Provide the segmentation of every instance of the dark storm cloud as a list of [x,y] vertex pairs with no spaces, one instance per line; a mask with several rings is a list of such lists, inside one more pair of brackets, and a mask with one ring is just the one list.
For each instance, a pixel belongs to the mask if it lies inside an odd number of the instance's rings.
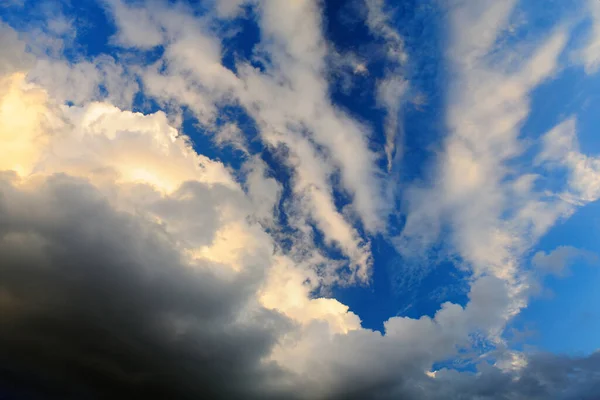
[[351,391],[334,398],[349,400],[367,399],[380,400],[526,400],[600,400],[600,351],[587,357],[571,357],[548,354],[538,354],[531,357],[527,366],[519,372],[506,372],[487,364],[479,366],[478,373],[459,372],[454,370],[440,370],[435,379],[422,374],[400,372],[395,382],[391,381]]
[[[250,318],[240,318],[240,310],[247,310],[261,273],[250,272],[229,280],[216,277],[206,268],[185,266],[174,244],[159,226],[140,217],[114,211],[92,185],[64,176],[55,176],[37,183],[33,190],[13,185],[10,173],[0,178],[0,360],[0,394],[18,399],[143,398],[180,399],[296,398],[294,388],[302,387],[302,382],[274,366],[260,363],[282,333],[291,327],[283,317],[256,306]],[[445,399],[453,400],[566,399],[600,399],[600,353],[581,359],[537,354],[519,374],[505,373],[491,366],[481,367],[479,375],[441,370],[435,379],[420,372],[419,362],[397,362],[392,354],[386,354],[381,363],[391,368],[361,368],[362,374],[345,377],[342,370],[335,371],[342,377],[335,389],[318,398],[337,399]],[[287,393],[282,382],[290,382]]]
[[51,177],[34,191],[21,190],[10,183],[9,174],[0,178],[0,313],[2,324],[0,331],[0,363],[3,392],[27,389],[43,398],[234,398],[244,392],[244,399],[259,394],[266,375],[275,376],[281,372],[258,365],[260,358],[267,354],[277,335],[287,324],[280,316],[260,308],[242,323],[237,314],[252,292],[259,277],[243,274],[229,282],[217,278],[206,269],[184,266],[174,245],[156,225],[140,218],[114,211],[96,190],[85,182],[62,176]]
[[515,375],[503,373],[498,369],[490,367],[484,368],[479,376],[467,375],[459,378],[456,373],[453,380],[442,379],[440,387],[436,393],[441,393],[445,385],[450,399],[494,399],[529,399],[534,400],[538,399],[591,400],[600,398],[600,353],[596,352],[588,357],[571,357],[548,354],[541,354],[535,355],[530,358],[527,366],[519,373]]

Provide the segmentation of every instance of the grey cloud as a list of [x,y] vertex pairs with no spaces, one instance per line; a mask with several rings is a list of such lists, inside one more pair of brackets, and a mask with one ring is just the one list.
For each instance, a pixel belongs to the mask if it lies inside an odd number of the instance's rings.
[[565,273],[567,268],[579,261],[587,264],[598,263],[599,259],[595,253],[569,246],[561,246],[548,253],[540,251],[535,254],[532,260],[532,264],[537,268],[544,272],[556,275],[561,275]]
[[230,207],[242,212],[250,207],[244,203],[242,196],[235,196],[235,192],[221,185],[215,185],[210,188],[206,185],[198,182],[186,182],[171,196],[152,202],[148,207],[158,216],[169,221],[169,231],[189,240],[193,240],[192,247],[198,247],[204,245],[209,245],[214,238],[214,234],[222,224],[219,213],[215,212],[220,202],[226,199]]
[[31,81],[41,85],[49,92],[54,99],[60,102],[71,101],[76,104],[84,104],[94,101],[104,100],[121,107],[130,108],[135,95],[139,89],[138,85],[132,74],[124,65],[117,63],[112,56],[102,55],[90,60],[84,60],[74,63],[70,63],[62,60],[38,59],[34,68],[28,73],[28,77]]
[[[479,375],[441,370],[435,379],[423,374],[429,359],[439,353],[439,337],[414,331],[413,347],[386,341],[375,332],[359,331],[321,346],[315,358],[321,372],[308,379],[285,372],[275,365],[261,361],[292,327],[284,317],[254,305],[252,296],[262,277],[256,269],[231,279],[218,278],[204,265],[185,265],[176,246],[160,226],[141,217],[114,211],[94,187],[81,180],[58,174],[38,183],[34,191],[13,183],[14,175],[4,173],[0,178],[0,314],[3,323],[0,332],[0,394],[29,399],[68,398],[233,399],[237,398],[398,399],[594,399],[600,384],[600,357],[597,353],[585,359],[545,355],[532,356],[523,371],[507,373],[491,366],[480,367]],[[494,292],[495,279],[481,283],[482,292]],[[203,196],[201,188],[192,188],[188,191]],[[320,385],[321,390],[311,390],[310,385]],[[484,296],[475,289],[471,296]],[[486,295],[492,299],[501,298],[493,294]],[[207,223],[207,232],[215,228]]]
[[445,370],[438,371],[435,378],[414,374],[404,376],[400,383],[388,383],[346,396],[339,397],[344,399],[411,400],[539,400],[553,399],[562,400],[590,400],[600,398],[600,351],[586,357],[571,357],[548,354],[538,354],[531,357],[527,366],[519,372],[508,373],[488,364],[480,365],[476,373]]
[[482,367],[478,375],[446,371],[442,377],[435,379],[437,387],[436,392],[440,394],[445,390],[449,399],[479,399],[483,400],[510,399],[597,399],[600,395],[600,353],[596,352],[588,357],[575,357],[559,356],[548,354],[538,354],[531,357],[527,366],[518,373],[504,373],[498,369],[488,366]]
[[[259,307],[248,310],[247,303],[261,277],[254,272],[226,281],[215,276],[202,266],[184,266],[173,243],[157,226],[140,218],[114,211],[94,188],[84,182],[64,176],[53,176],[42,184],[39,191],[22,190],[11,183],[8,174],[0,179],[0,312],[3,327],[0,331],[1,388],[13,385],[31,388],[43,398],[229,398],[258,396],[267,377],[282,374],[277,368],[261,364],[260,359],[269,352],[277,337],[288,325],[283,317]],[[251,317],[243,319],[238,315],[244,304]]]
[[2,76],[22,70],[32,65],[34,61],[33,57],[25,52],[26,43],[20,40],[17,33],[10,27],[0,21],[0,47],[4,56],[0,58],[0,76]]

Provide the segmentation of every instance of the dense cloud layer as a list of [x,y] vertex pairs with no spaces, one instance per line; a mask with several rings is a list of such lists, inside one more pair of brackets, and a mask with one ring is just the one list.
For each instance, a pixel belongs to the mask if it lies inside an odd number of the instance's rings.
[[260,366],[260,358],[268,353],[279,334],[289,327],[284,318],[262,308],[249,306],[247,302],[259,278],[251,272],[228,280],[218,277],[205,265],[185,265],[171,238],[158,225],[112,209],[104,197],[86,181],[62,175],[54,175],[37,182],[35,188],[22,188],[12,182],[15,178],[5,173],[2,178],[0,249],[3,256],[0,280],[2,326],[1,339],[2,372],[10,380],[15,376],[21,377],[20,386],[40,387],[41,394],[54,393],[62,398],[115,398],[119,397],[182,398],[251,396],[259,390],[265,374],[282,374],[277,367]]
[[[323,35],[318,1],[216,1],[216,14],[194,19],[187,6],[112,0],[102,3],[118,28],[112,42],[130,50],[165,47],[156,65],[123,65],[111,56],[71,62],[25,42],[9,26],[0,25],[0,396],[11,398],[308,399],[595,399],[600,391],[600,355],[572,357],[510,351],[502,335],[507,322],[526,304],[532,279],[519,265],[529,246],[559,218],[570,214],[578,205],[598,199],[598,159],[579,152],[574,123],[568,121],[547,134],[537,163],[544,168],[566,168],[569,172],[567,187],[559,200],[546,202],[532,188],[533,177],[525,174],[507,182],[502,167],[519,150],[516,127],[526,114],[528,92],[551,75],[566,41],[564,31],[555,32],[514,74],[492,69],[485,58],[515,2],[483,2],[469,14],[462,7],[451,8],[453,49],[464,58],[450,61],[462,83],[448,114],[452,131],[434,171],[443,176],[426,187],[410,188],[409,219],[402,236],[394,239],[399,250],[413,255],[428,247],[442,221],[449,220],[455,231],[452,242],[472,273],[466,306],[445,302],[432,317],[391,317],[382,333],[363,328],[359,317],[338,300],[320,296],[336,284],[368,283],[373,263],[368,234],[386,234],[389,195],[365,126],[332,103],[328,94],[326,53],[330,50]],[[399,75],[406,60],[400,36],[391,26],[382,1],[367,0],[368,28],[390,46],[386,59],[394,65],[379,85],[380,105],[388,113],[381,155],[393,163],[402,101],[409,84]],[[221,41],[209,22],[244,15],[243,5],[255,7],[262,36],[261,51],[270,57],[264,71],[239,61],[236,73],[221,64]],[[280,182],[270,175],[266,163],[251,151],[239,127],[215,122],[222,106],[232,104],[244,108],[256,122],[262,143],[272,151],[283,150],[283,163],[291,172],[291,182]],[[236,172],[194,147],[178,123],[180,107],[187,106],[219,143],[234,144],[244,155],[242,168]],[[166,111],[145,114],[128,111],[139,83]],[[559,250],[533,258],[538,268],[560,271],[574,250]],[[469,358],[477,371],[432,370],[436,363],[457,357]],[[483,43],[473,43],[478,19],[491,27]],[[321,232],[323,244],[339,251],[338,259],[331,258],[314,237],[313,228]],[[335,205],[334,192],[344,191],[350,199],[344,210]],[[491,343],[492,352],[478,354],[477,341]],[[482,139],[480,124],[498,127]],[[279,213],[285,213],[289,226],[280,226]],[[511,220],[500,218],[507,210],[516,216]],[[62,39],[48,38],[60,50]]]
[[[16,398],[31,394],[31,398],[296,398],[318,398],[495,399],[528,398],[593,399],[600,387],[600,359],[597,353],[588,358],[533,356],[521,371],[504,373],[490,365],[475,375],[442,370],[433,379],[422,372],[427,365],[423,351],[435,351],[444,338],[432,335],[435,326],[426,321],[414,321],[395,332],[394,321],[387,324],[389,343],[377,334],[359,331],[306,349],[320,364],[318,373],[305,381],[273,363],[263,361],[284,334],[294,329],[292,322],[276,312],[267,310],[251,300],[261,276],[254,270],[226,280],[202,263],[186,265],[172,240],[159,225],[136,216],[114,210],[99,191],[84,180],[61,175],[38,179],[33,187],[20,185],[14,174],[4,173],[1,180],[0,227],[2,261],[0,292],[2,378],[0,388]],[[302,388],[302,384],[321,385],[320,391]]]

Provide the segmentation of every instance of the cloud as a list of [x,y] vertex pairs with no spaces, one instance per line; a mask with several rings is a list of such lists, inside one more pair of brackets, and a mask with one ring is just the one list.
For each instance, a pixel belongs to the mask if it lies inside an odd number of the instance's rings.
[[[458,64],[459,77],[476,92],[458,90],[448,119],[452,129],[441,163],[442,179],[420,199],[424,206],[433,206],[429,196],[441,194],[442,204],[433,208],[411,208],[405,239],[426,238],[431,215],[450,219],[457,236],[455,244],[474,269],[466,306],[445,302],[433,316],[389,318],[382,333],[363,328],[359,317],[340,301],[318,295],[322,286],[368,279],[372,260],[367,239],[359,232],[384,232],[386,211],[376,152],[368,147],[368,130],[332,104],[327,91],[323,60],[326,50],[316,1],[264,1],[257,5],[263,37],[260,47],[271,57],[262,70],[240,62],[235,73],[221,65],[221,44],[206,22],[188,15],[186,8],[143,7],[112,3],[119,29],[115,41],[125,46],[151,46],[160,40],[166,52],[156,65],[127,69],[114,59],[99,58],[74,64],[40,57],[32,65],[18,36],[8,27],[2,37],[8,51],[0,54],[0,215],[0,314],[3,324],[0,334],[0,390],[15,396],[46,398],[147,398],[374,399],[549,398],[577,399],[598,389],[598,357],[574,358],[503,352],[500,340],[496,354],[478,357],[476,374],[445,370],[431,371],[434,363],[473,349],[472,335],[497,338],[511,312],[519,285],[516,263],[526,245],[517,240],[527,233],[536,238],[560,215],[570,212],[573,203],[561,199],[548,203],[531,191],[533,176],[521,176],[504,187],[504,162],[517,152],[515,126],[525,117],[526,93],[553,73],[565,36],[556,32],[514,76],[490,71],[485,64],[468,71]],[[284,199],[284,184],[272,176],[266,163],[241,143],[235,129],[216,136],[247,150],[237,176],[223,163],[200,154],[167,114],[186,104],[206,127],[224,128],[215,122],[222,104],[240,104],[256,122],[263,142],[292,169],[291,199]],[[128,110],[130,71],[140,75],[147,96],[155,96],[166,110],[145,114]],[[314,242],[311,223],[323,231],[326,243],[340,247],[353,269],[345,277],[342,263],[328,258]],[[573,185],[586,200],[594,187],[575,162]],[[337,209],[333,192],[347,191],[351,198],[350,211]],[[572,153],[549,150],[541,163],[570,161]],[[514,218],[504,222],[499,217],[509,196],[515,203]],[[108,96],[98,97],[93,87],[117,77]],[[141,14],[153,26],[121,28]],[[277,224],[282,211],[299,234]],[[140,37],[138,29],[155,29],[162,38]],[[482,141],[481,125],[494,127]],[[486,13],[486,28],[499,24]],[[291,237],[291,250],[280,244]],[[582,191],[579,181],[590,184]]]
[[394,157],[398,154],[397,149],[397,142],[403,139],[398,139],[399,121],[399,115],[409,88],[408,81],[400,77],[394,73],[390,73],[388,77],[379,82],[378,89],[378,100],[386,111],[387,115],[385,124],[386,138],[385,150],[388,162],[387,166],[389,171],[391,170]]
[[383,39],[387,50],[386,55],[388,66],[384,77],[377,83],[377,99],[379,106],[386,110],[385,131],[385,145],[384,149],[387,159],[387,170],[391,170],[395,156],[400,156],[402,152],[396,149],[404,140],[403,135],[398,136],[402,129],[400,122],[401,107],[405,103],[410,85],[408,81],[403,78],[403,68],[408,59],[408,55],[404,48],[404,41],[398,32],[393,26],[391,20],[395,10],[389,10],[383,0],[366,0],[367,13],[366,24],[372,34]]
[[8,363],[2,367],[3,387],[24,387],[23,379],[39,397],[92,398],[144,396],[151,398],[246,397],[275,395],[259,376],[286,375],[280,368],[262,362],[280,333],[290,329],[292,323],[279,313],[267,309],[255,299],[265,272],[272,263],[273,243],[262,229],[248,221],[252,203],[222,165],[197,155],[162,113],[143,115],[121,110],[106,103],[90,103],[82,107],[59,106],[42,87],[25,83],[23,71],[2,77],[0,138],[7,157],[1,157],[0,244],[4,261],[0,270],[0,312],[3,316],[2,357]]
[[401,36],[394,27],[391,20],[395,10],[391,9],[383,0],[367,0],[365,3],[367,10],[366,25],[374,34],[383,38],[386,42],[389,58],[398,64],[402,64],[407,60],[408,56],[404,49],[404,42]]
[[62,60],[56,60],[40,58],[28,75],[29,79],[45,87],[57,101],[64,102],[69,101],[77,105],[83,104],[92,100],[107,101],[114,105],[131,108],[135,94],[140,90],[137,82],[123,66],[117,63],[113,57],[103,55],[90,60],[84,60],[73,63]]
[[19,40],[18,34],[8,26],[1,22],[0,23],[0,44],[4,53],[12,55],[9,57],[3,57],[0,66],[0,75],[4,76],[8,74],[28,68],[33,63],[34,59],[33,57],[25,52],[26,42]]
[[565,270],[576,262],[581,261],[588,263],[598,263],[598,256],[594,253],[569,246],[561,246],[548,253],[540,251],[535,254],[532,260],[532,264],[537,268],[545,272],[556,275],[562,275],[566,272]]
[[[1,182],[3,198],[0,208],[2,217],[0,246],[5,260],[0,271],[0,307],[4,323],[0,338],[4,364],[2,376],[12,379],[2,388],[20,387],[18,379],[27,379],[27,387],[41,398],[51,395],[66,398],[92,398],[144,396],[150,398],[365,398],[470,398],[477,395],[492,399],[510,395],[537,399],[563,392],[567,400],[590,392],[597,383],[598,358],[574,359],[551,357],[530,359],[520,374],[506,373],[489,366],[476,375],[443,370],[437,371],[433,379],[424,373],[434,358],[453,353],[451,348],[469,326],[467,316],[479,320],[489,301],[507,301],[489,293],[497,292],[498,285],[493,280],[474,286],[472,300],[486,298],[481,308],[463,311],[459,306],[447,304],[433,319],[394,318],[386,323],[386,335],[356,328],[344,334],[326,334],[327,326],[313,317],[294,317],[304,326],[297,330],[282,316],[265,309],[250,300],[260,277],[253,274],[227,278],[202,262],[186,264],[171,239],[159,225],[129,213],[116,211],[101,192],[84,180],[55,174],[27,185],[6,173]],[[297,306],[301,313],[322,312],[333,307],[346,308],[325,299],[308,300],[304,293],[297,298],[312,303]],[[294,299],[293,291],[277,282],[285,300]]]
[[239,15],[242,11],[242,6],[249,2],[246,0],[216,0],[215,3],[218,15],[222,17],[230,18]]
[[[568,216],[573,210],[570,204],[554,197],[549,198],[534,189],[538,176],[528,172],[532,166],[523,165],[520,171],[508,166],[524,152],[524,145],[519,138],[520,127],[529,113],[529,92],[552,76],[559,67],[558,58],[567,42],[567,33],[559,26],[548,37],[539,40],[536,50],[527,55],[496,45],[505,33],[515,1],[479,2],[471,7],[461,3],[450,6],[450,46],[446,54],[454,78],[450,83],[447,113],[448,137],[433,169],[434,176],[429,184],[410,188],[407,197],[409,211],[405,227],[397,242],[399,250],[409,256],[425,252],[437,241],[441,232],[451,232],[447,244],[465,263],[474,276],[493,275],[509,283],[513,304],[505,310],[507,319],[524,305],[527,282],[520,269],[522,255],[558,219]],[[503,65],[502,54],[511,59],[511,65]]]
[[0,290],[0,312],[3,321],[1,355],[4,362],[0,384],[3,394],[18,396],[25,387],[31,398],[107,398],[141,397],[154,398],[216,398],[276,396],[277,390],[267,390],[269,376],[286,376],[280,367],[262,362],[281,334],[293,326],[287,318],[258,304],[255,295],[272,260],[273,244],[266,233],[247,220],[253,205],[223,165],[196,154],[183,136],[170,126],[164,113],[145,115],[121,110],[107,103],[89,103],[80,107],[63,106],[42,87],[26,82],[26,71],[11,71],[1,77],[0,140],[3,153],[0,165],[0,250],[3,255]]
[[590,17],[592,21],[592,26],[588,41],[580,54],[581,60],[585,68],[586,74],[595,74],[600,66],[600,6],[597,1],[591,0],[587,0],[587,11],[586,16]]
[[[26,82],[26,70],[3,77],[0,121],[2,149],[9,149],[1,163],[0,244],[5,261],[0,269],[0,304],[6,327],[0,335],[5,375],[32,382],[41,397],[52,395],[77,398],[83,396],[211,397],[280,398],[329,398],[363,391],[389,381],[396,366],[420,375],[436,359],[453,353],[458,343],[464,343],[469,326],[476,330],[478,307],[447,304],[432,318],[393,318],[386,322],[386,335],[361,328],[359,318],[337,300],[312,296],[319,283],[314,266],[284,253],[259,222],[267,224],[280,193],[279,185],[265,174],[265,165],[255,158],[248,159],[246,191],[222,164],[196,153],[185,136],[172,127],[163,111],[146,115],[120,109],[108,103],[90,102],[80,106],[65,106],[42,87]],[[494,291],[472,292],[484,305]]]
[[69,398],[138,396],[172,398],[223,397],[270,398],[285,390],[285,398],[293,397],[288,386],[300,387],[303,383],[288,370],[294,359],[283,367],[271,361],[271,351],[283,333],[303,325],[323,324],[326,333],[360,328],[360,320],[334,299],[312,299],[306,279],[312,269],[285,256],[258,222],[268,223],[280,193],[279,185],[265,174],[265,165],[255,158],[248,160],[245,191],[222,164],[197,154],[162,112],[146,115],[122,110],[108,103],[90,102],[81,106],[64,106],[42,87],[27,82],[25,70],[2,76],[2,96],[0,100],[0,138],[3,145],[0,212],[0,243],[5,261],[1,266],[0,302],[5,328],[0,336],[3,358],[10,367],[3,368],[3,375],[26,380],[43,398],[51,394]]
[[114,11],[114,16],[120,29],[117,34],[113,37],[114,42],[122,46],[134,46],[141,49],[150,48],[160,45],[163,41],[163,36],[154,19],[154,16],[146,9],[139,7],[127,7],[118,0],[107,0],[106,3],[110,5]]
[[263,309],[242,307],[257,281],[248,276],[224,280],[201,262],[186,266],[170,237],[161,230],[159,225],[113,209],[100,192],[84,180],[57,175],[41,179],[33,186],[20,184],[5,173],[1,183],[3,196],[1,208],[0,244],[4,259],[1,274],[3,328],[0,338],[2,342],[3,373],[31,378],[31,388],[40,385],[40,396],[57,395],[67,399],[90,395],[94,398],[141,396],[153,398],[209,396],[213,397],[252,396],[254,374],[261,375],[261,358],[275,342],[279,329],[285,329],[285,320]]
[[498,369],[488,366],[482,366],[476,374],[456,372],[451,370],[437,371],[435,379],[425,383],[418,393],[422,395],[429,395],[433,398],[462,399],[501,399],[514,398],[541,399],[550,398],[573,399],[593,399],[599,389],[598,372],[599,353],[595,353],[587,357],[576,357],[558,356],[547,354],[536,354],[529,359],[527,366],[517,373],[511,374],[503,373]]
[[[388,212],[381,175],[376,166],[377,156],[368,146],[368,130],[332,104],[328,94],[325,65],[327,47],[322,34],[320,10],[316,3],[309,1],[286,3],[266,1],[255,4],[262,38],[256,46],[256,52],[269,58],[262,71],[241,60],[236,64],[237,74],[221,64],[221,43],[216,33],[212,32],[207,21],[193,18],[183,6],[164,8],[160,5],[137,10],[118,2],[112,2],[111,10],[120,29],[118,35],[126,35],[136,21],[124,28],[135,13],[147,13],[156,30],[163,32],[165,52],[160,62],[141,72],[146,92],[167,104],[188,106],[200,121],[208,127],[213,126],[220,106],[239,103],[257,123],[263,143],[283,156],[285,162],[293,172],[292,183],[293,199],[286,199],[297,218],[297,229],[306,231],[312,224],[322,232],[328,244],[339,249],[349,259],[350,280],[368,280],[372,262],[368,242],[334,203],[334,193],[338,190],[351,196],[349,207],[369,233],[380,232],[384,229]],[[134,36],[119,41],[136,45]],[[340,176],[338,188],[331,185],[336,176]],[[120,13],[125,8],[131,11]]]
[[268,226],[272,226],[275,223],[273,218],[277,211],[277,206],[281,198],[282,189],[281,184],[274,179],[266,176],[268,169],[264,162],[257,157],[255,157],[246,164],[248,175],[246,179],[247,191],[248,195],[252,200],[254,207],[256,216],[264,223]]
[[568,189],[561,195],[568,201],[577,204],[583,204],[597,200],[600,196],[600,158],[584,154],[580,151],[576,131],[576,119],[571,117],[560,123],[542,137],[542,150],[538,156],[536,161],[541,164],[546,164],[550,168],[565,167],[569,170]]

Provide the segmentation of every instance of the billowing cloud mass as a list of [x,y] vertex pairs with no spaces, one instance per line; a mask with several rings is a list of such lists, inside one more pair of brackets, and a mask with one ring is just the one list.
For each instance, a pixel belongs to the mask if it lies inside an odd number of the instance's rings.
[[[35,399],[161,398],[166,399],[597,399],[600,392],[600,353],[581,356],[558,355],[512,348],[504,333],[508,323],[527,306],[536,275],[525,266],[535,244],[557,222],[600,197],[600,157],[582,152],[577,137],[577,116],[570,116],[536,140],[536,157],[521,161],[527,145],[520,131],[530,111],[531,93],[558,72],[571,32],[562,24],[524,46],[498,48],[511,24],[516,1],[451,1],[446,7],[448,47],[443,57],[449,71],[443,138],[424,179],[410,183],[398,194],[393,164],[402,157],[403,107],[412,84],[402,73],[411,59],[384,1],[366,0],[366,31],[386,44],[385,68],[373,88],[373,108],[384,109],[381,131],[334,100],[328,53],[334,51],[327,35],[322,1],[216,0],[199,9],[187,2],[103,0],[95,4],[113,26],[105,41],[112,54],[91,54],[72,43],[83,28],[67,17],[62,28],[50,21],[0,26],[0,358],[0,398]],[[337,289],[371,284],[378,263],[373,242],[386,239],[405,260],[420,265],[442,236],[448,256],[459,260],[469,286],[464,303],[443,301],[433,313],[416,317],[388,315],[381,332],[365,327],[358,314],[334,296]],[[552,252],[536,252],[530,264],[548,273],[559,274],[577,259],[597,260],[595,254],[561,246]],[[239,20],[249,20],[259,33],[247,59],[224,60]],[[545,187],[544,174],[563,174],[562,188]],[[585,71],[595,66],[589,45],[586,49]],[[230,159],[214,156],[214,148],[232,150]],[[470,368],[454,368],[448,360],[468,360]],[[406,223],[397,227],[400,212]]]

